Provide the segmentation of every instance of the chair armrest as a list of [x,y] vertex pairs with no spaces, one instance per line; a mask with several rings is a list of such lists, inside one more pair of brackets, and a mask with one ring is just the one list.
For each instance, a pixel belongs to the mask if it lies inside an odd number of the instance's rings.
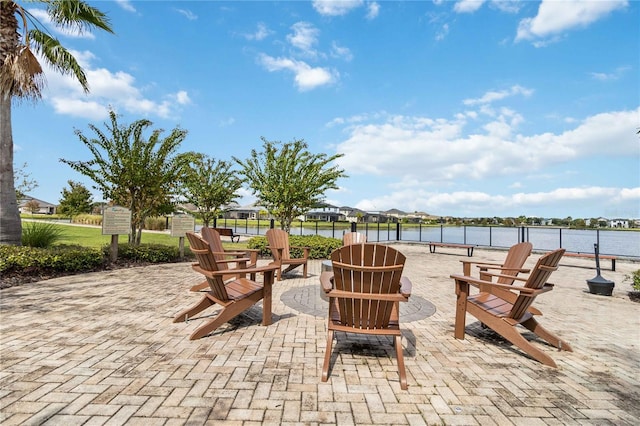
[[[483,287],[489,289],[489,294],[491,288],[497,288],[512,291],[517,291],[526,295],[532,295],[548,291],[552,289],[553,285],[547,284],[541,289],[536,289],[504,284],[500,284],[489,281],[482,280],[471,277],[459,275],[449,275],[457,282],[461,282]],[[508,275],[505,277],[513,278],[512,276]]]
[[250,259],[248,258],[231,258],[233,259],[228,259],[216,260],[216,263],[219,264],[240,263],[246,263],[250,261]]
[[234,274],[252,274],[260,272],[264,272],[278,269],[278,265],[272,263],[267,265],[253,268],[239,269],[228,270],[220,271],[214,271],[206,270],[200,267],[198,263],[192,265],[192,269],[210,278],[217,276],[228,275],[232,272]]
[[320,277],[320,281],[322,288],[325,293],[327,293],[333,289],[333,281],[334,275],[332,271],[326,271],[321,273]]
[[406,298],[407,298],[411,295],[412,287],[412,283],[409,279],[408,277],[402,276],[400,282],[401,286],[400,289],[400,293]]

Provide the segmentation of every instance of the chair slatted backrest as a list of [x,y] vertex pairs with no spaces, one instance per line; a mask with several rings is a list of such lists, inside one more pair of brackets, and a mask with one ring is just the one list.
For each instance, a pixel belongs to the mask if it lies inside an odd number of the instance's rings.
[[[215,272],[219,271],[219,267],[212,253],[208,242],[199,236],[192,232],[187,232],[186,235],[189,242],[191,251],[196,255],[199,267],[205,271]],[[207,276],[206,279],[209,284],[212,295],[216,298],[222,301],[227,301],[229,298],[222,277],[220,275],[211,277]]]
[[[224,251],[225,251],[223,246],[219,232],[212,228],[206,227],[202,227],[200,231],[203,239],[208,243],[215,260],[220,261],[225,259]],[[222,263],[217,265],[219,270],[228,269],[227,263]]]
[[277,250],[273,251],[274,258],[276,261],[281,260],[285,260],[290,259],[290,254],[289,235],[286,231],[279,229],[269,229],[266,233],[267,240],[270,247],[278,248],[282,248],[282,259],[278,259],[280,255]]
[[[566,249],[558,249],[540,257],[537,262],[525,284],[524,287],[532,289],[541,289],[547,282],[552,272],[557,270],[559,263]],[[522,294],[517,297],[515,302],[508,317],[518,320],[524,316],[535,298],[530,295]]]
[[343,235],[343,246],[354,244],[366,243],[367,241],[367,237],[365,234],[358,232],[348,232]]
[[[504,269],[501,271],[501,275],[506,275],[517,276],[519,272],[518,269],[522,268],[522,267],[532,252],[533,246],[530,242],[523,242],[512,246],[509,250],[502,266]],[[500,284],[511,285],[515,281],[506,277],[497,277],[499,278],[495,281]]]
[[378,244],[354,244],[336,249],[331,256],[334,275],[334,288],[337,292],[337,301],[341,325],[358,329],[383,329],[388,327],[394,305],[398,303],[398,297],[401,277],[405,261],[405,256],[393,248]]

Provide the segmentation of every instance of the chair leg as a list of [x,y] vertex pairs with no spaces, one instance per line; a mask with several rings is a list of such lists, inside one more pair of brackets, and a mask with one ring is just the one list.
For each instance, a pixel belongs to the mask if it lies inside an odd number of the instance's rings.
[[307,275],[308,267],[307,263],[304,263],[303,266],[303,278],[307,278]]
[[454,338],[463,340],[465,335],[466,309],[469,286],[467,283],[457,282],[456,285],[457,292],[456,311],[455,319]]
[[394,336],[394,344],[396,351],[396,355],[397,359],[400,382],[401,389],[406,390],[408,389],[406,373],[404,362],[402,344],[401,340],[401,336]]
[[521,324],[534,333],[539,337],[546,341],[555,347],[559,349],[571,352],[573,351],[570,345],[565,341],[559,338],[554,334],[549,331],[539,324],[534,318],[531,318]]
[[216,303],[210,299],[205,295],[201,299],[197,304],[181,312],[175,317],[173,321],[174,323],[181,322],[185,321],[186,319],[191,318],[200,312],[211,306]]
[[237,302],[230,304],[222,309],[212,320],[195,330],[191,335],[189,339],[192,340],[196,340],[209,334],[222,325],[243,312],[258,301],[251,298],[246,298]]
[[[550,356],[534,346],[526,339],[522,336],[515,326],[508,325],[507,323],[500,324],[500,327],[495,327],[488,323],[486,324],[503,337],[536,360],[551,367],[557,368],[556,364]],[[499,322],[504,320],[498,319]]]
[[328,379],[329,372],[331,353],[332,355],[332,346],[334,334],[334,330],[328,330],[327,341],[326,345],[325,354],[322,370],[322,376],[321,380],[325,383]]

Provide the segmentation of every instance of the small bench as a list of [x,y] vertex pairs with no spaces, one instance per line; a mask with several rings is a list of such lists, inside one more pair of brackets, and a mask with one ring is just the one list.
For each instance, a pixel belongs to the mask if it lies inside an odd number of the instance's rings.
[[233,229],[229,228],[212,228],[215,230],[219,233],[221,237],[226,236],[230,237],[231,241],[234,242],[238,242],[240,238],[240,235],[234,233]]
[[[595,253],[567,252],[565,252],[564,257],[588,258],[595,259]],[[616,261],[617,257],[612,255],[601,255],[600,253],[599,257],[600,259],[611,260],[611,271],[616,271]]]
[[430,251],[430,253],[435,253],[436,246],[437,247],[446,247],[459,248],[463,248],[467,249],[467,253],[468,257],[472,257],[473,253],[474,246],[472,245],[453,243],[430,242],[428,242]]

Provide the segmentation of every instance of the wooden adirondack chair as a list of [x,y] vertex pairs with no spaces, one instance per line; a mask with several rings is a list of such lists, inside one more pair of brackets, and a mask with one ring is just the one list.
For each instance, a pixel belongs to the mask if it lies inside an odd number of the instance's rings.
[[516,276],[520,273],[528,273],[530,269],[522,267],[532,252],[533,246],[530,242],[523,242],[511,246],[507,254],[503,263],[485,262],[477,262],[465,260],[461,260],[463,267],[463,275],[472,277],[471,266],[474,265],[479,269],[479,276],[482,281],[492,281],[492,275],[487,272],[494,270],[501,276],[497,277],[496,282],[500,284],[511,285],[515,281],[512,277]]
[[[301,265],[303,266],[303,278],[307,278],[307,262],[310,251],[310,247],[298,247],[289,245],[289,235],[286,231],[279,229],[269,229],[266,233],[266,237],[268,241],[268,247],[271,251],[273,256],[274,262],[279,267],[276,273],[278,281],[282,280],[282,274],[290,271]],[[304,255],[300,258],[291,258],[290,249],[301,249]],[[282,265],[288,265],[284,272],[282,269]]]
[[[534,346],[520,334],[517,325],[521,325],[560,350],[572,351],[570,345],[541,326],[534,317],[540,312],[530,306],[538,295],[553,290],[553,284],[548,283],[548,279],[553,271],[557,270],[558,264],[565,250],[559,249],[541,256],[527,278],[516,276],[497,274],[489,274],[498,277],[504,277],[510,280],[525,282],[523,286],[504,284],[458,275],[450,275],[455,280],[457,299],[455,329],[455,338],[464,340],[466,313],[471,314],[484,324],[529,355],[541,363],[553,367],[557,367],[555,363],[550,356]],[[478,295],[469,295],[469,284],[476,285],[482,289]],[[495,293],[495,289],[502,290]]]
[[367,241],[367,237],[365,234],[357,232],[348,232],[343,235],[343,246],[360,243],[366,243]]
[[354,244],[336,249],[331,256],[333,270],[321,274],[321,284],[329,299],[328,334],[322,373],[322,381],[328,381],[333,339],[335,331],[373,335],[385,335],[392,336],[396,352],[401,389],[407,389],[407,381],[403,355],[399,322],[399,302],[407,302],[411,292],[411,283],[407,278],[402,276],[405,260],[405,256],[389,246],[378,244]]
[[[255,268],[257,264],[257,259],[259,250],[255,249],[231,250],[226,250],[223,245],[219,232],[212,228],[206,227],[202,227],[200,232],[203,238],[209,245],[212,253],[218,265],[218,270],[229,270],[229,273],[221,277],[225,281],[232,278],[245,277],[233,272],[236,269],[240,269]],[[206,280],[191,287],[191,291],[197,292],[210,287]],[[229,263],[235,263],[235,268],[229,268]],[[255,273],[250,275],[250,280],[255,280]]]
[[186,233],[192,251],[196,256],[198,263],[192,265],[193,269],[206,277],[210,290],[204,294],[197,304],[179,313],[174,319],[173,323],[185,321],[212,305],[217,304],[222,308],[212,319],[194,331],[190,336],[190,340],[198,339],[210,333],[220,326],[243,312],[263,298],[263,312],[262,325],[271,325],[271,295],[276,265],[270,265],[246,269],[236,269],[233,273],[242,274],[249,274],[262,273],[264,277],[262,284],[246,278],[239,278],[225,282],[222,277],[228,274],[227,270],[221,270],[212,253],[209,244],[199,236],[191,232]]

